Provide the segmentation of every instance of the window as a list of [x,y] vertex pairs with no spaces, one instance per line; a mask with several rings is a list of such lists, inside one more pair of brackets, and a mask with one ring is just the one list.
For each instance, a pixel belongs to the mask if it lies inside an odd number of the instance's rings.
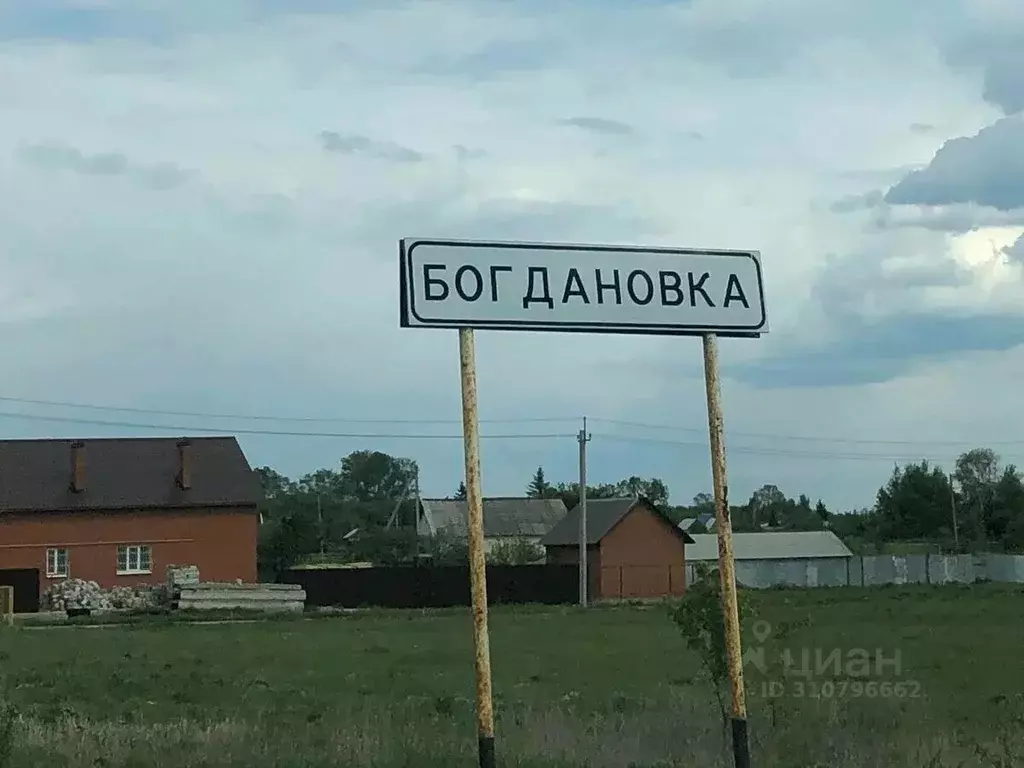
[[59,578],[68,576],[68,551],[64,548],[48,548],[46,551],[46,574],[48,578]]
[[151,572],[151,555],[149,545],[120,545],[117,551],[117,574],[147,574]]

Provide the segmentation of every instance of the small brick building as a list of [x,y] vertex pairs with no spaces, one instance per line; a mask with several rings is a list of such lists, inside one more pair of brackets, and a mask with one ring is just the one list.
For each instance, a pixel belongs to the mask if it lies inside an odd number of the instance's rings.
[[[685,544],[694,542],[689,535],[678,528],[664,512],[646,498],[628,498],[587,500],[587,547],[589,594],[595,599],[650,598],[681,595],[685,590]],[[545,546],[548,564],[579,564],[580,510],[577,504],[540,542]]]
[[15,611],[37,611],[41,593],[57,580],[72,577],[94,581],[103,587],[161,582],[167,565],[196,565],[203,581],[257,581],[258,503],[262,496],[261,485],[234,437],[185,438],[100,438],[83,441],[53,440],[0,440],[0,585],[15,586]]

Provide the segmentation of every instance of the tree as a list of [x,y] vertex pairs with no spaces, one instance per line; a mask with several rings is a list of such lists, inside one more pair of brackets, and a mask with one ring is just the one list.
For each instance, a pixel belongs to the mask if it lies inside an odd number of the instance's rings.
[[752,524],[755,529],[761,526],[780,527],[785,517],[787,502],[786,496],[776,485],[766,484],[753,493],[747,505],[752,517]]
[[691,510],[698,516],[703,513],[709,513],[713,514],[715,510],[715,504],[713,495],[704,491],[695,495],[692,501]]
[[527,495],[529,498],[540,499],[547,498],[551,492],[552,488],[551,484],[547,482],[543,468],[539,465],[527,489]]
[[293,484],[287,477],[267,466],[262,466],[254,469],[266,499],[276,499],[286,495],[293,490]]
[[[588,499],[602,499],[628,497],[639,495],[643,496],[661,507],[667,504],[669,496],[668,486],[658,478],[643,479],[634,475],[615,483],[586,486]],[[579,501],[579,483],[559,483],[552,486],[548,496],[552,498],[561,498],[567,508],[575,507]]]
[[[953,515],[955,509],[959,541],[966,548],[1001,543],[1006,549],[1017,546],[1017,536],[1024,534],[1024,523],[1016,523],[1024,514],[1024,482],[1015,466],[1001,467],[998,455],[989,448],[976,448],[962,454],[956,461],[951,478],[924,462],[895,468],[887,484],[879,490],[876,502],[878,535],[881,540],[941,537],[951,539]],[[842,522],[837,515],[833,520],[833,527]],[[953,480],[959,488],[954,493]]]
[[645,479],[633,476],[618,484],[629,491],[629,495],[635,495],[644,496],[653,503],[660,506],[668,503],[669,495],[669,490],[666,484],[659,478],[651,478]]
[[517,538],[508,541],[504,540],[496,542],[487,554],[488,563],[499,565],[528,565],[545,561],[545,549],[527,539]]
[[[414,462],[377,451],[355,451],[341,460],[339,470],[324,468],[313,471],[294,481],[267,467],[256,470],[265,494],[261,510],[266,521],[275,521],[279,524],[261,528],[260,559],[265,568],[291,565],[306,556],[321,552],[334,558],[390,561],[411,555],[416,506],[411,492],[415,484],[417,469]],[[348,536],[354,530],[360,531],[357,537]]]
[[1024,553],[1024,513],[1018,513],[1018,515],[1009,523],[1004,541],[1005,547],[1008,552],[1015,553]]
[[1007,465],[992,490],[991,512],[986,522],[987,531],[990,538],[1004,541],[1007,547],[1016,549],[1024,543],[1017,538],[1018,532],[1024,533],[1024,498],[1024,483],[1019,472],[1014,465]]
[[831,514],[821,499],[818,499],[814,508],[814,512],[823,523],[829,521]]
[[315,524],[304,516],[292,514],[281,519],[273,521],[261,528],[258,555],[259,567],[261,571],[268,574],[272,579],[277,580],[283,576],[284,571],[296,564],[303,556],[317,551],[320,541],[319,532]]
[[839,514],[831,515],[829,519],[829,528],[837,536],[852,550],[858,554],[870,554],[876,551],[877,545],[881,539],[880,534],[879,513],[875,510],[862,509]]
[[434,563],[440,565],[468,565],[468,545],[465,539],[453,535],[445,530],[440,530],[430,539],[429,548],[429,553]]
[[285,476],[267,466],[254,469],[264,494],[259,505],[259,510],[265,521],[277,519],[287,513],[291,497],[295,491],[295,484]]
[[355,451],[341,460],[341,470],[338,477],[345,498],[363,502],[397,499],[408,494],[415,482],[418,470],[414,461],[408,459],[396,458],[380,451]]
[[[724,689],[728,674],[728,666],[725,642],[725,620],[721,597],[721,581],[717,568],[699,562],[696,566],[696,581],[690,585],[672,613],[672,619],[681,633],[688,648],[698,656],[708,676],[722,720],[724,741],[728,716]],[[756,616],[745,589],[738,589],[737,596],[741,634],[745,634]]]
[[960,487],[959,523],[963,538],[970,540],[981,541],[991,538],[999,539],[1005,531],[1005,525],[996,525],[996,531],[991,530],[990,523],[996,514],[995,505],[995,488],[1000,478],[999,457],[989,448],[976,448],[962,454],[956,461],[953,478]]
[[467,490],[464,482],[460,482],[454,497],[455,500],[467,500]]
[[878,532],[882,540],[946,537],[950,535],[952,519],[948,478],[939,467],[931,467],[926,460],[918,464],[909,464],[904,467],[895,467],[888,483],[877,492],[875,509],[878,515]]

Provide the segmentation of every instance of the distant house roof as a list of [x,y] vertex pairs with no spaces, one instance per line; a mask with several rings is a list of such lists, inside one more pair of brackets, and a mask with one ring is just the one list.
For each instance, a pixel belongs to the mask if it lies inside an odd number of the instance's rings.
[[[234,437],[200,437],[196,438],[94,438],[81,441],[82,491],[71,490],[72,440],[62,439],[0,440],[0,512],[58,512],[62,511],[237,506],[255,506],[262,497],[260,483]],[[178,442],[188,439],[190,488],[180,488],[176,480],[179,470]]]
[[711,513],[704,513],[696,517],[686,518],[680,521],[679,526],[682,530],[689,532],[693,525],[699,522],[704,525],[706,530],[713,530],[715,526],[715,516]]
[[[628,497],[611,499],[596,499],[587,501],[587,544],[597,544],[631,511],[638,506],[643,506],[666,522],[671,530],[678,534],[688,543],[692,541],[689,534],[677,527],[669,517],[659,507],[643,497]],[[579,544],[580,507],[577,503],[557,525],[553,527],[541,541],[542,546],[567,546]]]
[[[796,559],[813,559],[851,557],[853,553],[832,531],[810,531],[806,532],[772,532],[736,533],[732,535],[735,560]],[[687,549],[687,561],[709,561],[718,559],[718,543],[716,534],[691,534],[694,544]]]
[[[561,499],[542,499],[507,497],[493,497],[483,499],[484,537],[541,537],[566,515],[565,506]],[[432,535],[443,529],[456,536],[463,537],[467,535],[467,519],[468,511],[466,501],[443,499],[421,499],[420,513],[417,520],[417,530],[422,535]]]

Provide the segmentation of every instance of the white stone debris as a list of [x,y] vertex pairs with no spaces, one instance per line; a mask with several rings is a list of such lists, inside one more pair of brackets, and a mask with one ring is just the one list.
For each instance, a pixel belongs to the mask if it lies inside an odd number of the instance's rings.
[[195,585],[199,583],[199,569],[195,566],[179,566],[174,565],[166,567],[166,582],[153,585],[145,584],[104,589],[95,582],[70,577],[55,583],[44,593],[44,604],[51,611],[65,611],[69,609],[88,609],[93,612],[150,610],[170,605],[175,591],[183,585]]

